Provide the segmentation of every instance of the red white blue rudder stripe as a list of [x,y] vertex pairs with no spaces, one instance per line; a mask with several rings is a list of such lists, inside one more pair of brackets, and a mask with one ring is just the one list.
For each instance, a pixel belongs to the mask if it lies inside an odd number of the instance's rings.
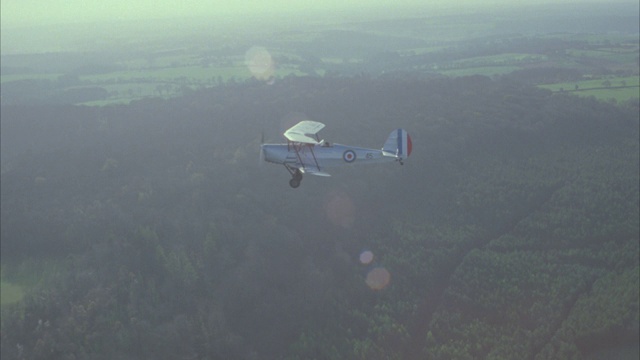
[[389,153],[389,155],[393,155],[400,158],[407,158],[411,153],[412,149],[412,145],[411,138],[407,132],[403,129],[396,129],[390,133],[382,149],[385,153]]

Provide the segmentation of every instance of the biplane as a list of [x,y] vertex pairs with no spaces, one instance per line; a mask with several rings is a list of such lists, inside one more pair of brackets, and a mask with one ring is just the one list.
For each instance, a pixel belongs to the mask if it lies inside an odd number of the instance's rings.
[[318,133],[326,126],[322,123],[306,120],[298,123],[284,132],[284,136],[287,140],[287,144],[261,144],[261,157],[268,162],[284,165],[291,175],[289,185],[293,188],[299,187],[304,174],[320,176],[331,176],[324,170],[329,167],[356,164],[365,164],[389,162],[397,162],[402,165],[404,160],[410,155],[412,148],[411,138],[404,129],[397,129],[391,132],[381,150],[364,148],[332,143],[320,139]]

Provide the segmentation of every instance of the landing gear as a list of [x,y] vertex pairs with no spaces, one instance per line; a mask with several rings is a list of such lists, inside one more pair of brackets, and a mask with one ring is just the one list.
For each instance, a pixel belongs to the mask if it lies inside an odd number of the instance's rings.
[[300,185],[301,181],[303,177],[302,172],[298,169],[290,169],[288,166],[287,168],[292,175],[292,179],[289,181],[289,185],[293,188],[298,188]]
[[300,180],[298,179],[292,178],[291,180],[290,178],[289,185],[293,188],[298,188],[300,185]]

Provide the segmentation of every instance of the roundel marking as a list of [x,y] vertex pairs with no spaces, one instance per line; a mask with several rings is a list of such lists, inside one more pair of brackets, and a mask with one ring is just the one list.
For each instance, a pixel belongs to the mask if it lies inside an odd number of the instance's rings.
[[352,150],[346,150],[343,154],[343,158],[345,162],[350,163],[356,160],[356,155],[354,151]]

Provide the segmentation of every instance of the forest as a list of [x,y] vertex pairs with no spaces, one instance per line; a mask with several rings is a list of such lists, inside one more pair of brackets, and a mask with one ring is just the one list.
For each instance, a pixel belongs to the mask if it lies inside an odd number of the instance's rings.
[[[285,77],[271,82],[249,80],[193,90],[179,97],[142,99],[125,104],[96,107],[65,104],[2,105],[1,124],[1,245],[3,282],[27,285],[20,300],[2,306],[1,353],[3,359],[562,359],[637,358],[639,343],[639,108],[635,103],[618,104],[540,88],[515,75],[493,76],[432,77],[407,73],[390,76]],[[322,136],[329,141],[379,148],[390,130],[402,126],[413,136],[413,153],[403,166],[346,167],[333,172],[331,178],[307,177],[299,189],[290,189],[286,169],[258,162],[261,133],[267,142],[282,142],[282,132],[303,118],[326,123]]]

